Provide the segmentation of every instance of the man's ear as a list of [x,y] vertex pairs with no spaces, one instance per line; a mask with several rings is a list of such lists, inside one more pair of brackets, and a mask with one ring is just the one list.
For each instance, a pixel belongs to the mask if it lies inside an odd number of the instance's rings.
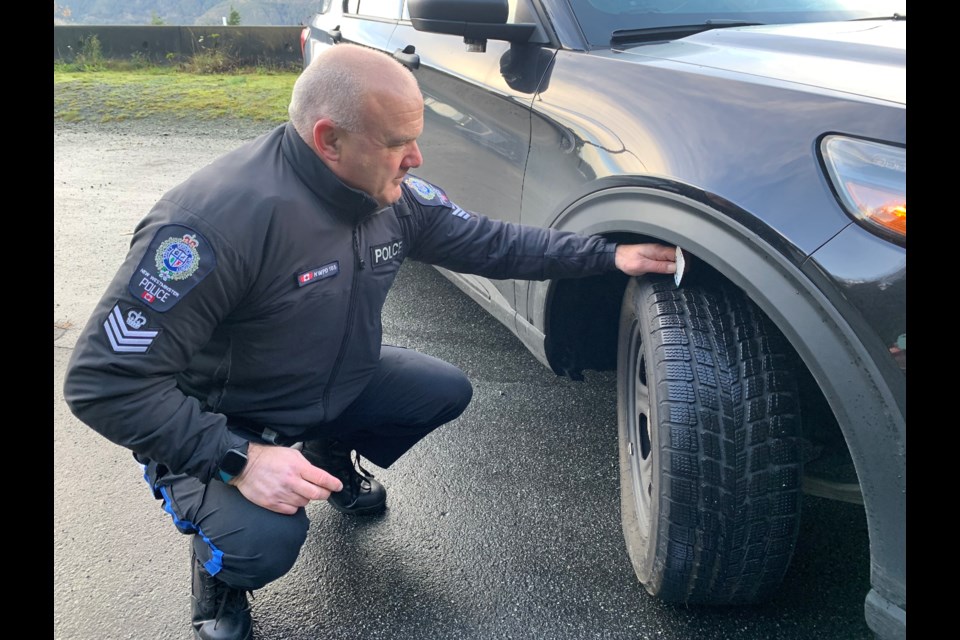
[[313,139],[315,148],[319,156],[327,162],[335,162],[339,160],[342,140],[341,141],[340,132],[335,125],[333,121],[328,118],[318,120],[314,125],[313,132]]

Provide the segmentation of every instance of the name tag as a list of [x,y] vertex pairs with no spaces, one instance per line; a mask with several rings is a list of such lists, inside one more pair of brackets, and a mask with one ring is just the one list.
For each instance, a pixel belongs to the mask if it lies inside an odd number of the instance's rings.
[[302,287],[320,280],[336,276],[339,272],[339,261],[334,261],[320,267],[297,274],[296,279],[298,287]]

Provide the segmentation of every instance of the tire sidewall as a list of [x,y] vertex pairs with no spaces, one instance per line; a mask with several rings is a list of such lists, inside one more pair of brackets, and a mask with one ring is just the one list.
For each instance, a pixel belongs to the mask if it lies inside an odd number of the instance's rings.
[[[638,365],[652,361],[651,342],[643,337],[650,335],[646,314],[641,309],[645,295],[641,280],[634,278],[629,283],[625,292],[619,325],[617,371],[618,407],[618,429],[621,496],[621,520],[628,553],[638,578],[648,592],[657,595],[662,577],[662,569],[656,566],[656,550],[659,543],[660,485],[659,481],[661,464],[659,452],[659,435],[655,429],[649,429],[652,476],[649,480],[652,488],[649,501],[648,518],[642,518],[638,510],[639,493],[644,488],[636,483],[629,446],[636,416],[634,397]],[[656,389],[648,386],[651,399],[648,415],[648,427],[659,424],[656,412]],[[647,381],[652,380],[647,371]]]

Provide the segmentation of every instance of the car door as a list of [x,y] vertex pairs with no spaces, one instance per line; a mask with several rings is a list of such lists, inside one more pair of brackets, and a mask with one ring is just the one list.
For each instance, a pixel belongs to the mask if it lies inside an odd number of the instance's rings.
[[309,60],[317,54],[320,48],[345,42],[362,45],[386,51],[391,36],[397,25],[404,0],[344,0],[328,0],[320,7],[320,11],[311,24],[311,41],[308,46],[313,48],[304,52],[305,59]]
[[[520,83],[510,71],[511,46],[508,42],[487,40],[485,52],[468,51],[463,39],[459,36],[420,32],[413,28],[404,1],[404,13],[390,41],[389,51],[408,62],[418,80],[425,102],[425,130],[419,141],[425,162],[414,173],[444,189],[450,198],[462,207],[491,217],[516,222],[520,220],[522,183],[530,138],[530,108],[538,81],[536,74],[527,74]],[[508,326],[514,329],[515,283],[511,280],[493,280],[444,272],[454,282]],[[510,0],[511,12],[519,0]]]

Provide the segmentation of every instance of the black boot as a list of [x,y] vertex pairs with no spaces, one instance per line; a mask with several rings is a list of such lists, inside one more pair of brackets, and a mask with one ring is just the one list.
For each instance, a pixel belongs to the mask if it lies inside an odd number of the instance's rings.
[[252,623],[249,603],[247,597],[248,590],[233,588],[209,574],[192,551],[191,553],[192,573],[192,624],[195,637],[201,640],[248,640],[252,633]]
[[343,513],[355,515],[372,515],[384,511],[386,502],[386,490],[382,484],[374,479],[373,475],[360,466],[358,454],[354,462],[352,449],[335,440],[312,440],[304,443],[302,453],[313,465],[321,468],[340,479],[344,486],[340,492],[332,493],[328,501],[332,507]]

